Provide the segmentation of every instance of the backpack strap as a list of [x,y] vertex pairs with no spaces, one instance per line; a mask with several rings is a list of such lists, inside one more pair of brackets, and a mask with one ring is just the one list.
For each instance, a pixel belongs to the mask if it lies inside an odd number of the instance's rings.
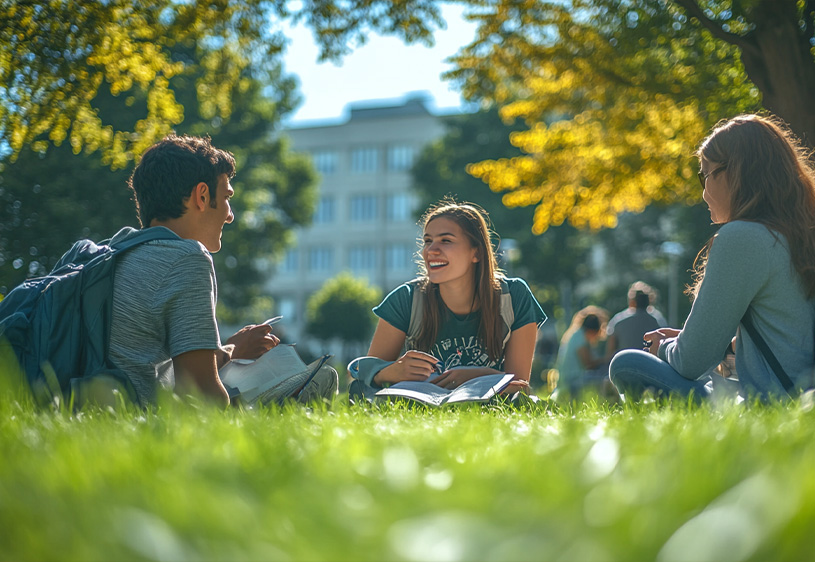
[[409,282],[413,289],[411,312],[408,330],[402,351],[403,355],[407,350],[415,349],[415,345],[420,331],[423,318],[424,310],[425,295],[420,285],[421,278],[417,278]]
[[165,227],[150,227],[150,228],[138,230],[132,228],[132,233],[127,236],[124,240],[111,244],[109,239],[99,244],[106,244],[116,251],[121,252],[150,241],[159,240],[164,240],[181,239],[178,235]]
[[508,284],[505,278],[501,278],[500,281],[501,290],[500,305],[500,314],[503,321],[505,331],[503,335],[502,348],[505,348],[511,334],[511,328],[514,322],[514,310],[512,304],[512,298],[510,293]]
[[797,393],[794,383],[790,379],[768,345],[758,332],[752,320],[749,307],[741,321],[753,341],[769,364],[785,391],[793,398]]

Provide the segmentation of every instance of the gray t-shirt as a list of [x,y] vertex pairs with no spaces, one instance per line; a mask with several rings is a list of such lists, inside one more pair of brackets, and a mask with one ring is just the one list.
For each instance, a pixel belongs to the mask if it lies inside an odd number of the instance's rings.
[[[746,311],[750,309],[754,325],[793,382],[801,388],[811,387],[815,360],[815,309],[805,293],[799,275],[792,266],[786,239],[757,222],[735,221],[722,226],[715,238],[707,262],[705,276],[680,336],[661,342],[658,355],[684,377],[696,380],[720,362]],[[740,330],[736,345],[736,365],[740,382],[746,394],[763,397],[770,395],[785,396],[786,392],[759,349],[752,341],[746,330]]]
[[629,308],[615,315],[609,322],[607,328],[607,332],[608,336],[615,335],[617,342],[616,346],[618,350],[627,349],[642,349],[643,345],[643,335],[647,332],[655,330],[660,327],[664,327],[665,323],[658,318],[655,314],[651,314],[648,310],[632,308]]
[[[158,384],[173,387],[172,358],[186,352],[201,349],[218,349],[220,341],[215,315],[216,293],[215,274],[211,256],[199,241],[178,238],[148,242],[129,251],[118,259],[114,280],[112,321],[110,343],[110,360],[125,372],[134,386],[142,405],[155,403]],[[113,238],[113,242],[128,233],[123,229]]]

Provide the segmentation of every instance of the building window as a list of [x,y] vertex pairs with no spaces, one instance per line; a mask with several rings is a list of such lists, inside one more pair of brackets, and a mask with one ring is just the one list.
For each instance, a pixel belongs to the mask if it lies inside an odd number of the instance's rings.
[[413,206],[413,198],[408,194],[396,194],[387,196],[386,209],[386,216],[388,220],[395,220],[399,221],[410,220],[412,219]]
[[313,153],[312,159],[315,170],[322,174],[331,174],[337,172],[339,158],[337,152],[327,151],[318,151]]
[[324,272],[332,270],[333,266],[333,249],[329,247],[314,247],[309,250],[309,271],[316,272]]
[[398,271],[411,270],[415,267],[414,256],[414,246],[403,244],[391,244],[386,249],[386,267],[388,271]]
[[351,198],[351,214],[350,218],[352,222],[362,222],[375,220],[378,217],[377,206],[378,201],[376,195],[356,195]]
[[278,314],[282,315],[284,319],[284,322],[294,322],[297,318],[297,304],[295,300],[291,298],[280,298],[277,304],[277,310]]
[[400,146],[392,146],[388,148],[387,161],[387,166],[390,171],[409,171],[413,165],[415,152],[413,148],[414,147],[402,145]]
[[329,196],[322,196],[319,201],[314,215],[313,222],[316,224],[324,224],[333,222],[335,217],[335,201],[333,197]]
[[299,263],[299,249],[289,249],[286,253],[282,265],[282,271],[288,273],[293,273],[298,271]]
[[364,147],[355,149],[352,152],[352,163],[351,168],[354,173],[369,173],[377,171],[378,149],[374,147]]
[[367,271],[374,270],[377,266],[377,255],[376,248],[372,246],[356,246],[351,248],[349,255],[349,268],[353,271]]

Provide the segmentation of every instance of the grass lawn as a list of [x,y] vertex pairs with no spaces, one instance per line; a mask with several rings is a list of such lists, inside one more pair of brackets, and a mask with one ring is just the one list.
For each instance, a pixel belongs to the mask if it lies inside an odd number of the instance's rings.
[[627,406],[590,405],[522,411],[485,407],[428,411],[393,405],[375,409],[337,404],[331,409],[284,408],[245,412],[168,404],[151,413],[39,413],[6,398],[0,404],[0,560],[580,560],[803,560],[815,558],[811,534],[815,521],[815,413],[808,404],[764,407],[688,407],[682,404]]

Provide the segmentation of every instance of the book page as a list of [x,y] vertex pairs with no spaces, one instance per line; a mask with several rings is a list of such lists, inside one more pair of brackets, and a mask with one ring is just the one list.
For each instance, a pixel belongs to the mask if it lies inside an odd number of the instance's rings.
[[470,380],[453,390],[445,403],[450,404],[463,402],[482,401],[486,401],[490,399],[506,387],[514,378],[514,374],[495,374],[478,377]]
[[[238,389],[245,400],[251,401],[250,394],[254,397],[282,381],[308,369],[291,344],[280,344],[262,355],[256,360],[248,364],[241,360],[228,362],[219,372],[220,378],[224,384]],[[258,392],[252,393],[256,388]]]
[[440,387],[431,383],[415,381],[402,381],[377,392],[376,396],[393,396],[410,398],[429,405],[440,406],[451,393],[449,390]]

